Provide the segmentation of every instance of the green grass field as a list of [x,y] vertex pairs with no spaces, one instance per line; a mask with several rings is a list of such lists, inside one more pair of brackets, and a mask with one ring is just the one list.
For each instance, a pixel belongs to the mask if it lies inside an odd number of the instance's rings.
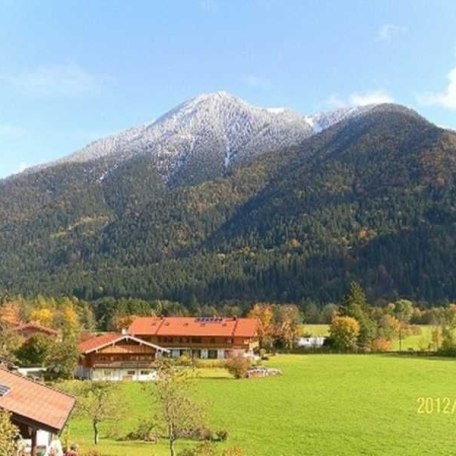
[[[246,380],[235,380],[228,377],[223,369],[205,369],[205,377],[197,380],[197,395],[208,402],[212,428],[229,430],[228,446],[240,446],[246,456],[351,456],[355,455],[382,456],[430,455],[434,456],[455,454],[451,437],[456,419],[456,414],[434,411],[430,414],[417,414],[419,397],[446,398],[456,402],[456,360],[392,355],[281,355],[268,360],[267,365],[281,368],[284,373],[282,377]],[[103,438],[99,448],[103,456],[137,455],[167,455],[165,441],[157,445],[142,443],[127,443]],[[146,417],[150,409],[139,384],[126,383],[121,387],[129,401],[129,411],[122,422],[114,423],[123,433],[133,428],[138,417]],[[89,422],[75,418],[71,424],[71,439],[80,443],[86,448],[90,447],[91,431]]]
[[[421,330],[421,334],[415,335],[410,335],[403,338],[402,343],[402,350],[406,351],[410,349],[417,350],[428,350],[429,346],[432,342],[432,331],[435,326],[427,325],[419,326]],[[313,336],[325,336],[329,335],[329,325],[321,324],[305,324],[302,329],[303,334],[309,334]],[[391,343],[391,351],[399,351],[399,340],[397,339]]]

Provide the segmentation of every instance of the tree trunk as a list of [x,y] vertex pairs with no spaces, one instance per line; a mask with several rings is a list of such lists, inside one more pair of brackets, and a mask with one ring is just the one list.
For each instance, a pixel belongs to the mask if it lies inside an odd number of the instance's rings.
[[97,445],[98,445],[99,441],[99,434],[98,423],[95,419],[93,422],[94,440],[94,444]]
[[172,426],[169,426],[169,442],[170,456],[175,456],[175,448],[174,446],[175,440],[173,428]]

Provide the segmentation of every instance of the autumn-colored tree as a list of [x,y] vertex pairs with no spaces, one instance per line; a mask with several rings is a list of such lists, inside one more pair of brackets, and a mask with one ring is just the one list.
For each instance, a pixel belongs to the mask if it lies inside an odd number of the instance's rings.
[[11,414],[1,409],[0,410],[0,456],[9,456],[16,455],[19,449],[19,445],[20,439],[19,429],[11,422]]
[[72,340],[76,340],[80,332],[80,325],[79,316],[72,302],[68,300],[69,301],[65,302],[60,311],[60,326],[64,340],[70,339]]
[[112,325],[114,330],[119,332],[123,330],[128,329],[133,322],[138,316],[136,315],[130,315],[116,314],[113,319],[112,321]]
[[351,317],[343,316],[337,316],[333,318],[330,327],[330,335],[335,348],[341,351],[352,351],[356,349],[357,345],[358,337],[360,333],[360,326],[357,320]]
[[299,335],[299,327],[302,322],[302,319],[298,307],[294,305],[276,305],[274,308],[274,335],[286,348],[291,349]]
[[249,312],[248,317],[251,318],[256,318],[258,321],[258,332],[260,347],[269,349],[273,346],[274,332],[274,326],[273,321],[274,313],[272,304],[262,303],[256,303]]
[[372,347],[371,347],[373,352],[386,352],[390,350],[391,348],[391,341],[385,338],[377,337],[372,342]]
[[21,307],[19,301],[8,301],[0,305],[0,322],[7,326],[14,326],[20,323],[21,319]]
[[16,361],[16,354],[22,343],[22,339],[16,332],[12,330],[10,326],[4,323],[0,323],[0,356],[12,362]]
[[384,339],[390,341],[396,338],[400,333],[400,327],[401,323],[395,316],[388,314],[384,314],[380,316],[378,323],[377,338]]
[[39,324],[47,327],[51,327],[53,323],[54,319],[54,310],[48,307],[43,307],[36,309],[32,310],[29,316],[29,320],[35,322],[39,323]]

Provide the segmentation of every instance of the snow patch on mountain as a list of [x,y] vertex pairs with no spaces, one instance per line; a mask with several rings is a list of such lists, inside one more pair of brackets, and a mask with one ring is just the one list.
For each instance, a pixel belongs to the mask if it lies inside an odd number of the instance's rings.
[[[370,107],[346,108],[331,112],[304,116],[285,108],[262,108],[249,105],[241,99],[226,92],[221,91],[200,95],[179,105],[159,118],[155,122],[135,127],[93,142],[82,149],[62,159],[44,166],[47,167],[65,163],[84,163],[108,158],[110,166],[114,167],[133,157],[141,156],[150,157],[166,181],[170,180],[177,171],[185,171],[185,167],[193,166],[192,170],[210,166],[222,173],[237,163],[249,160],[260,154],[298,145],[304,140],[336,123],[370,109]],[[99,177],[100,182],[106,178],[106,174]]]

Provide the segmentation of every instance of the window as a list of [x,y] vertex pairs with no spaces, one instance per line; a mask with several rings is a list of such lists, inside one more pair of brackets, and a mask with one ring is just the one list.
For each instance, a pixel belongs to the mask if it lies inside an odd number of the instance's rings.
[[210,343],[214,344],[215,342],[215,338],[213,337],[210,338]]
[[227,338],[226,341],[227,344],[233,344],[233,339],[231,338]]
[[208,358],[211,359],[217,359],[217,350],[208,350]]
[[135,371],[127,371],[127,374],[132,376],[135,375]]
[[200,337],[192,337],[192,343],[202,343],[202,338]]
[[5,396],[9,393],[10,389],[9,387],[4,385],[0,385],[0,396]]
[[139,373],[142,375],[149,375],[150,373],[151,372],[147,370],[143,370]]

